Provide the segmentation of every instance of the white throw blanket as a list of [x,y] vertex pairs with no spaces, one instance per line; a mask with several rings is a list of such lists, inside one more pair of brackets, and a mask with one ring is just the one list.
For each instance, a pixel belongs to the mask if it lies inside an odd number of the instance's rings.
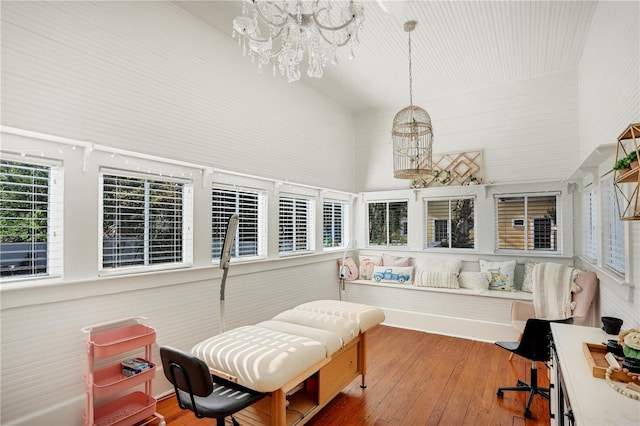
[[536,318],[551,320],[565,319],[571,317],[575,305],[572,301],[572,291],[579,291],[577,287],[574,283],[574,268],[554,263],[539,263],[533,268],[532,275],[533,301]]

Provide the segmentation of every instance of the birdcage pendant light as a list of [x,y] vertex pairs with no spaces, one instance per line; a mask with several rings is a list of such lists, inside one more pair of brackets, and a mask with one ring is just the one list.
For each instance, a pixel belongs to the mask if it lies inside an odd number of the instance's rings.
[[416,21],[407,21],[404,25],[404,30],[408,33],[409,59],[409,85],[410,105],[397,113],[394,118],[392,131],[393,149],[394,177],[402,179],[421,179],[433,173],[432,156],[433,133],[431,119],[427,111],[420,107],[413,105],[412,90],[411,38],[411,32],[416,28]]

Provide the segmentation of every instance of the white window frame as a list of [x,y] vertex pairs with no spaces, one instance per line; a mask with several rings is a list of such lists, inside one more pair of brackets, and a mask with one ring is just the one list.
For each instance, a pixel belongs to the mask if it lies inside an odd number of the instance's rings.
[[[395,199],[393,200],[373,200],[367,201],[365,215],[366,213],[366,224],[367,246],[370,247],[408,247],[408,233],[409,231],[408,226],[409,204],[408,199]],[[385,244],[371,244],[371,235],[370,231],[371,225],[371,219],[369,215],[371,204],[386,204],[385,215],[386,237],[385,235],[386,240]],[[400,232],[402,236],[406,237],[406,244],[391,244],[391,227],[389,222],[390,210],[390,204],[395,203],[403,203],[406,205],[407,215],[406,219],[400,225]]]
[[[2,161],[20,163],[29,168],[40,167],[48,168],[47,222],[46,261],[45,273],[36,273],[0,276],[0,281],[3,282],[38,279],[43,278],[58,278],[63,276],[63,219],[64,207],[63,203],[64,175],[61,161],[12,154],[2,152]],[[12,268],[11,264],[6,267]]]
[[[248,261],[266,258],[267,236],[266,216],[267,206],[267,195],[265,190],[224,186],[220,185],[215,185],[211,192],[212,214],[212,263],[219,263],[220,259],[220,253],[214,252],[213,247],[217,239],[221,250],[224,240],[228,218],[231,214],[236,213],[239,215],[239,222],[231,257],[238,261]],[[240,247],[243,242],[243,227],[256,227],[256,254],[244,255],[240,254]],[[224,192],[230,195],[235,194],[236,202],[229,201],[226,211],[230,213],[226,219],[220,217],[216,217],[215,198],[216,191],[220,192]],[[239,196],[243,194],[255,196],[257,204],[254,218],[247,218],[242,213],[243,210],[253,208],[253,206],[247,206],[243,207],[242,203],[237,201]]]
[[[342,249],[346,247],[350,238],[348,218],[349,216],[349,204],[343,200],[325,199],[323,200],[322,219],[322,224],[323,250],[328,251]],[[327,233],[331,234],[332,241],[335,241],[335,236],[336,232],[335,228],[336,222],[338,222],[341,230],[340,240],[338,244],[333,244],[328,247],[325,243],[325,236]],[[328,219],[331,225],[331,230],[327,230],[325,226]],[[340,206],[341,211],[338,216],[335,211],[336,206]],[[332,208],[327,219],[327,208],[329,206]]]
[[[193,259],[193,182],[189,180],[115,169],[102,168],[99,173],[99,198],[98,255],[98,271],[100,276],[138,273],[152,271],[184,268],[192,265]],[[182,233],[181,237],[182,261],[151,264],[147,263],[147,255],[149,235],[145,232],[144,238],[145,264],[128,266],[108,267],[103,267],[104,243],[104,185],[105,176],[113,176],[157,182],[178,183],[182,185]],[[149,220],[147,215],[144,220]],[[145,209],[149,208],[145,204]]]
[[[315,208],[316,202],[314,198],[304,196],[295,194],[289,194],[281,193],[278,198],[278,251],[281,257],[313,253],[315,250]],[[299,206],[303,207],[304,215],[304,222],[306,229],[303,235],[303,241],[298,241],[299,232],[296,228],[296,224]],[[292,209],[286,209],[283,203],[290,201]],[[291,249],[283,248],[283,244],[291,243]],[[285,235],[290,235],[291,241],[285,241]],[[298,248],[301,243],[305,247]]]
[[613,177],[611,173],[602,177],[600,184],[602,199],[602,216],[601,220],[602,226],[602,265],[617,275],[624,278],[626,274],[627,265],[626,254],[626,237],[624,224],[619,218],[615,196],[613,182]]
[[[424,233],[424,248],[438,251],[443,249],[450,250],[462,250],[464,251],[475,250],[477,246],[477,204],[475,196],[454,196],[450,197],[433,197],[423,198],[424,223],[427,224],[429,220],[433,220],[434,238],[435,240],[435,225],[436,221],[446,221],[448,247],[441,247],[429,246],[429,231],[428,226],[425,226]],[[462,200],[471,200],[473,203],[473,232],[474,238],[473,243],[473,247],[462,248],[460,247],[451,247],[452,243],[452,230],[451,221],[453,210],[453,203]],[[441,202],[446,201],[448,205],[448,216],[446,217],[429,218],[429,209],[428,207],[430,202]]]
[[[562,217],[562,192],[554,192],[544,193],[500,193],[494,195],[494,236],[495,252],[509,252],[529,254],[540,254],[561,255],[563,251],[563,245],[562,234],[564,231],[562,226],[563,222]],[[555,219],[554,223],[556,235],[555,239],[551,234],[552,241],[556,242],[556,249],[541,249],[529,248],[529,236],[528,229],[530,226],[533,232],[533,219],[539,216],[530,216],[528,211],[530,199],[550,197],[555,197]],[[522,248],[500,248],[499,243],[500,239],[499,214],[498,203],[501,198],[524,198],[524,218],[527,225],[523,227],[512,225],[515,228],[521,228],[524,235],[524,243]]]

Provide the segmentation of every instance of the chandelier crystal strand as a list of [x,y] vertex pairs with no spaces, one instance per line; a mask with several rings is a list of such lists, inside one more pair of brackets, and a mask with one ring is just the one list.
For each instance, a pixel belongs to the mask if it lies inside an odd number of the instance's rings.
[[398,112],[394,118],[392,130],[394,178],[421,180],[433,172],[432,159],[432,150],[433,136],[430,116],[423,108],[413,105],[412,90],[412,69],[411,32],[415,29],[416,21],[409,21],[404,24],[404,30],[408,33],[409,61],[409,89],[410,105]]
[[[251,57],[258,56],[258,69],[272,61],[274,65],[274,73],[276,68],[291,82],[301,79],[300,66],[307,56],[307,76],[320,79],[327,62],[338,63],[336,50],[340,47],[350,44],[350,58],[354,57],[353,45],[364,22],[364,7],[353,0],[347,2],[332,0],[299,0],[294,2],[258,0],[244,0],[242,16],[233,19],[233,36],[238,34],[244,50],[248,48]],[[342,3],[347,5],[340,8],[334,6],[338,3]],[[251,3],[251,7],[246,7],[246,3]],[[279,42],[279,47],[274,46]]]

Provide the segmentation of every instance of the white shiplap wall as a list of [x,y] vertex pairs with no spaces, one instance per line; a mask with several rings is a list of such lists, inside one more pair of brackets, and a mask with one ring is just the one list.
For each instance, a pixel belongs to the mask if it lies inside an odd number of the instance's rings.
[[[434,130],[434,153],[484,149],[484,182],[507,183],[565,179],[578,166],[578,106],[577,97],[578,83],[576,70],[559,73],[511,83],[497,87],[467,92],[445,98],[435,99],[420,105],[430,114]],[[356,170],[359,191],[408,188],[411,182],[393,179],[391,129],[395,113],[406,105],[399,105],[397,109],[358,115],[356,127]],[[414,85],[414,92],[419,91]]]
[[[2,2],[2,125],[21,129],[270,178],[347,191],[355,187],[352,166],[353,123],[350,113],[305,85],[291,85],[267,72],[256,74],[255,65],[242,56],[239,47],[169,2]],[[109,278],[97,276],[98,177],[99,167],[133,168],[124,157],[92,151],[84,165],[82,150],[52,148],[41,141],[2,134],[2,149],[39,155],[41,148],[47,157],[62,159],[65,171],[65,280],[2,284],[0,328],[2,349],[0,416],[3,425],[81,425],[85,394],[82,376],[85,366],[81,327],[134,315],[147,315],[149,324],[158,330],[158,342],[188,349],[196,342],[218,332],[220,270],[210,264],[210,199],[201,177],[195,174],[194,249],[194,267],[185,270]],[[272,251],[270,260],[251,265],[233,265],[227,284],[227,328],[268,319],[276,313],[306,301],[338,297],[334,276],[337,253],[299,259],[274,260],[278,257]],[[154,384],[154,394],[167,390],[160,370]],[[154,170],[179,170],[175,165],[152,164]],[[277,233],[277,219],[268,226]],[[220,182],[218,175],[208,177]]]
[[[579,70],[580,134],[580,154],[582,161],[601,144],[615,144],[618,137],[629,124],[640,122],[640,4],[636,2],[599,2],[586,43]],[[623,329],[640,326],[640,221],[626,223],[629,250],[626,261],[630,270],[626,277],[621,277],[603,267],[600,261],[594,265],[583,259],[584,268],[596,269],[600,278],[600,291],[599,298],[601,315],[621,317],[624,321]],[[610,171],[615,159],[611,157],[603,159],[602,163],[591,166],[596,168],[596,189],[600,177]],[[594,179],[588,174],[579,184],[584,187]],[[584,252],[582,244],[576,243],[576,250],[580,253]],[[581,241],[577,230],[576,241]],[[583,202],[576,202],[576,206],[581,206]]]
[[353,188],[352,158],[352,117],[346,110],[303,84],[289,84],[266,69],[261,75],[233,41],[214,31],[180,8],[168,2],[7,2],[2,4],[2,124],[33,131],[150,153],[180,160],[202,162],[229,170],[346,190]]

